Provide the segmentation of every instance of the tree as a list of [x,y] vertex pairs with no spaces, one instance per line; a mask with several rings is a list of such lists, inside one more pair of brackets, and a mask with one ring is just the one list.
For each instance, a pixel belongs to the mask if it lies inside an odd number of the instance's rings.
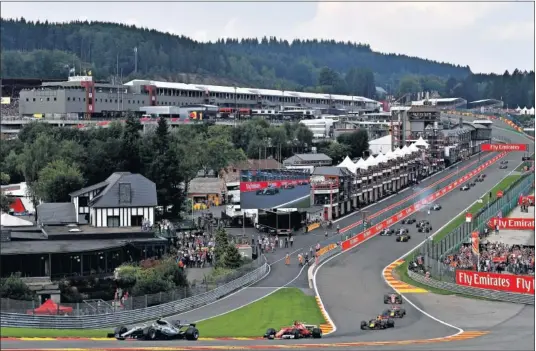
[[242,263],[243,259],[235,245],[228,245],[226,249],[225,254],[223,258],[224,263],[223,264],[224,267],[230,269],[236,269],[240,267]]
[[339,143],[340,142],[331,142],[326,151],[327,155],[332,158],[334,164],[337,164],[341,162],[346,156],[350,154],[350,148],[348,145]]
[[70,193],[82,188],[84,184],[84,179],[77,165],[73,164],[69,164],[65,161],[60,159],[51,162],[39,172],[39,177],[35,184],[36,195],[44,202],[70,202]]
[[368,133],[364,130],[359,130],[354,132],[350,133],[341,134],[337,139],[338,142],[347,146],[348,147],[352,158],[363,157],[364,153],[369,150]]
[[228,237],[225,229],[222,228],[217,230],[215,238],[214,254],[215,262],[216,267],[224,267],[225,263],[225,255],[227,252],[227,248],[229,245]]
[[420,83],[416,76],[405,76],[400,80],[398,88],[398,94],[401,96],[408,93],[416,93],[422,91],[422,88]]
[[140,132],[142,128],[141,122],[136,118],[134,114],[130,113],[127,117],[123,130],[121,141],[122,145],[121,149],[122,153],[123,165],[122,170],[137,173],[141,172],[142,163],[140,156],[140,141],[141,137]]
[[16,300],[34,300],[35,295],[32,291],[22,280],[18,275],[12,275],[9,277],[0,279],[0,298],[8,298]]

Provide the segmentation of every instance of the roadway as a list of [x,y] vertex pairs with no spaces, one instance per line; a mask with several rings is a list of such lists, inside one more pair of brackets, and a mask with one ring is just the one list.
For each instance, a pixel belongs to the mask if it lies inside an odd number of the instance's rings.
[[[347,253],[337,256],[323,265],[317,272],[318,292],[338,329],[335,333],[322,340],[322,348],[335,350],[352,348],[379,349],[379,345],[343,345],[339,343],[382,341],[389,350],[406,350],[408,345],[384,342],[389,340],[426,339],[454,334],[456,330],[424,315],[417,308],[427,311],[433,316],[462,328],[491,331],[489,334],[475,339],[445,343],[412,344],[411,349],[420,350],[439,350],[447,348],[465,350],[503,350],[507,349],[526,350],[533,349],[534,307],[530,307],[431,294],[413,294],[409,297],[415,306],[406,303],[407,317],[397,321],[396,327],[390,331],[365,333],[359,330],[359,320],[373,318],[383,309],[382,295],[389,290],[381,277],[382,269],[407,252],[425,238],[412,231],[413,237],[409,243],[395,243],[393,237],[375,237]],[[281,249],[267,255],[272,272],[264,279],[253,286],[245,288],[211,305],[173,317],[191,320],[201,320],[236,309],[255,301],[283,286],[307,287],[306,271],[296,265],[295,256],[320,242],[324,244],[340,240],[340,236],[330,235],[329,240],[324,240],[324,229],[319,229],[303,235],[296,235],[293,249]],[[520,162],[521,153],[512,153],[506,156],[510,166],[508,170],[499,170],[497,163],[484,172],[489,176],[461,197],[458,189],[440,199],[443,210],[428,216],[434,228],[438,229],[479,197],[512,170],[514,165]],[[124,347],[162,347],[187,348],[194,345],[172,342],[119,343],[115,341],[71,341],[42,342],[22,341],[2,341],[3,349],[36,349],[70,347],[106,349]],[[439,186],[455,181],[457,169],[461,170],[459,176],[479,166],[476,158],[472,158],[455,167],[435,175],[421,183],[415,194],[404,191],[366,209],[372,214],[377,214],[401,201],[408,205],[422,197],[419,193],[440,180]],[[231,341],[202,341],[195,343],[196,347],[217,347],[254,345],[255,349],[271,349],[281,342],[235,340]],[[337,222],[342,229],[360,219],[359,214],[352,214]],[[513,139],[520,135],[504,129],[495,128],[496,134]],[[289,340],[286,344],[304,344],[294,349],[308,349],[305,345],[319,343],[315,340],[294,342]],[[285,266],[282,261],[288,251],[294,258],[292,266]],[[484,154],[481,161],[491,158],[493,154]],[[325,345],[324,343],[336,343],[339,345]]]
[[246,209],[273,208],[280,207],[284,208],[293,203],[311,195],[310,184],[305,185],[298,185],[294,188],[288,189],[279,188],[279,193],[272,195],[256,194],[256,191],[240,192],[240,196],[241,208]]

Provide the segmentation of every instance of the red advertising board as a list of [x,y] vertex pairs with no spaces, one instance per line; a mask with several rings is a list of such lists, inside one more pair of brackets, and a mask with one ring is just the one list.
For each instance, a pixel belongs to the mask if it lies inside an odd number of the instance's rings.
[[481,151],[502,152],[523,151],[527,151],[527,144],[481,144]]
[[503,218],[493,217],[489,223],[494,229],[498,225],[500,229],[521,230],[535,230],[535,218]]
[[301,180],[293,180],[271,181],[247,182],[240,182],[240,191],[243,192],[255,191],[264,189],[270,186],[280,188],[284,186],[289,184],[296,185],[305,183],[309,183],[309,179],[303,179]]
[[460,270],[456,270],[456,284],[476,288],[510,292],[515,293],[534,295],[535,291],[534,286],[534,276],[526,276],[506,274]]
[[[365,231],[358,234],[342,242],[341,247],[343,251],[353,248],[369,238],[374,236],[384,229],[410,215],[439,198],[456,188],[459,184],[474,176],[492,164],[496,162],[506,154],[503,153],[498,155],[467,174],[461,178],[455,181],[446,187],[426,197],[414,205],[412,205]],[[360,224],[361,220],[353,225],[343,228],[343,232],[348,230]]]

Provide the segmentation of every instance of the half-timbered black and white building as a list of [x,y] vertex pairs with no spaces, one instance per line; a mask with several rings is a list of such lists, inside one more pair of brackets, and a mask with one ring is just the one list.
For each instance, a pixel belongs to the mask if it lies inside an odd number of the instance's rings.
[[95,227],[129,227],[142,226],[144,222],[154,223],[155,215],[155,209],[157,205],[157,196],[155,183],[140,174],[133,174],[129,172],[116,172],[111,175],[104,181],[94,185],[83,188],[70,194],[78,219],[78,223],[88,223]]

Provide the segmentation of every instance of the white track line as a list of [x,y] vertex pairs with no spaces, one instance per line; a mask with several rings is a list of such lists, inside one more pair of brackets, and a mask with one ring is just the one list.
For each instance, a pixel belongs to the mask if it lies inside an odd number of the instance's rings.
[[[332,325],[333,329],[330,333],[323,334],[326,335],[334,333],[337,329],[335,324],[327,311],[320,295],[317,287],[316,276],[318,272],[324,264],[341,255],[350,251],[356,247],[354,247],[349,250],[341,252],[331,257],[325,261],[320,264],[315,271],[313,275],[313,284],[315,293],[328,321]],[[404,299],[419,311],[425,315],[438,322],[449,327],[455,328],[459,332],[452,336],[454,336],[459,334],[463,332],[463,330],[457,327],[451,325],[432,316],[416,306],[411,302],[404,296],[403,297]],[[372,238],[376,237],[376,235],[369,237],[356,246],[357,247]],[[413,251],[417,248],[421,246],[424,242],[423,242],[403,256],[402,258]],[[398,223],[401,220],[414,214],[412,213],[392,224]],[[384,275],[385,267],[382,272],[382,278],[385,281]],[[439,197],[440,198],[445,195],[451,193],[448,192]],[[456,188],[454,188],[450,191],[452,192]],[[392,286],[389,284],[390,288]]]
[[[273,294],[282,289],[284,289],[298,279],[301,275],[303,271],[307,266],[308,269],[308,266],[304,265],[300,270],[297,276],[290,281],[288,282],[284,285],[283,286],[274,288],[276,290],[274,290],[267,294],[261,297],[247,303],[241,305],[235,308],[225,312],[206,318],[202,319],[196,321],[196,323],[211,319],[225,315],[257,302]],[[255,287],[253,288],[260,289],[264,287],[262,287]],[[271,289],[268,287],[264,289]],[[246,288],[239,290],[240,291],[244,289]]]

